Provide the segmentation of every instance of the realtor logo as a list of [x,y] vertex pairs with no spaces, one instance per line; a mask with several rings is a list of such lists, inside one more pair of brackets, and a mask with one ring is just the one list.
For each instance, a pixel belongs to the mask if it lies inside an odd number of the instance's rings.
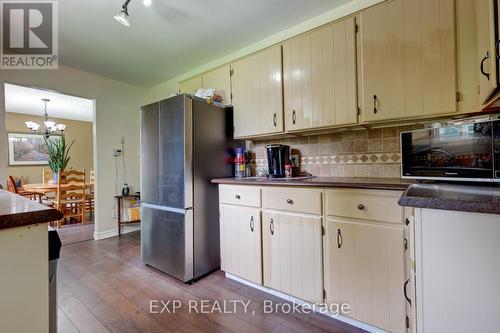
[[57,2],[53,1],[5,1],[0,1],[1,7],[1,61],[0,68],[5,69],[58,69],[58,39],[57,10]]

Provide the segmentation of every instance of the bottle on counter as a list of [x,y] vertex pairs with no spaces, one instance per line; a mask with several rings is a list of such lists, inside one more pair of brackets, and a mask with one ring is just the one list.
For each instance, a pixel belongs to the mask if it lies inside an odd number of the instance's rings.
[[250,152],[249,150],[245,150],[246,168],[246,172],[245,177],[250,177],[252,176],[251,163],[251,159]]
[[238,178],[242,178],[246,176],[246,166],[245,149],[243,148],[236,148],[236,156],[234,161],[235,163],[235,177]]
[[285,177],[287,178],[291,178],[292,176],[292,165],[290,164],[285,164]]

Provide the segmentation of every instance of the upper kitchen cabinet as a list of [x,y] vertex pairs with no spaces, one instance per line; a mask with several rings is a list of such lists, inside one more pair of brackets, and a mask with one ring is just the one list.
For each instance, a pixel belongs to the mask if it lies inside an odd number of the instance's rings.
[[285,123],[286,131],[293,131],[356,124],[358,120],[356,85],[356,23],[354,17],[350,17],[286,41],[283,45]]
[[455,0],[392,0],[369,8],[360,12],[360,100],[363,122],[374,122],[393,119],[426,117],[444,114],[451,114],[457,112],[457,91],[455,17]]
[[479,103],[486,104],[497,88],[498,84],[497,67],[498,63],[497,59],[496,40],[497,42],[495,20],[496,16],[495,7],[496,0],[476,0],[477,34],[478,52],[477,57],[477,66],[479,79],[478,86]]
[[194,94],[196,90],[201,88],[203,87],[202,80],[202,76],[199,75],[189,79],[183,81],[179,83],[179,93]]
[[234,113],[235,138],[248,138],[275,134],[283,132],[282,66],[282,56],[281,45],[277,45],[264,50],[239,60],[231,64],[231,73],[232,101]]
[[230,66],[231,65],[227,64],[202,74],[202,88],[212,88],[216,89],[216,93],[221,96],[223,100],[223,104],[227,105],[231,105],[231,91],[230,70]]

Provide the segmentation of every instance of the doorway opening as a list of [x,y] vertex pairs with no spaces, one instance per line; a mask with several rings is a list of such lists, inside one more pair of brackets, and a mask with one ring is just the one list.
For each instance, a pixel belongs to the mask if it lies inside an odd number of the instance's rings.
[[[30,87],[12,83],[4,83],[5,103],[5,122],[8,138],[8,157],[7,176],[14,181],[16,187],[22,191],[39,193],[42,203],[60,210],[66,215],[62,221],[54,221],[53,226],[57,228],[63,245],[93,239],[95,215],[95,202],[94,189],[97,182],[94,157],[95,145],[95,100],[71,95],[38,87]],[[70,180],[76,191],[68,194],[63,185],[66,179]]]

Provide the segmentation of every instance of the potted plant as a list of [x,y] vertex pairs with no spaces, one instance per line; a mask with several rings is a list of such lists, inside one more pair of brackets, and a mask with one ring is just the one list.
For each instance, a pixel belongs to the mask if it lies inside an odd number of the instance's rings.
[[64,133],[59,138],[59,140],[54,140],[49,137],[45,137],[45,142],[47,146],[49,155],[49,166],[53,173],[53,179],[56,184],[58,180],[58,173],[65,170],[69,162],[70,158],[69,153],[73,144],[77,140],[75,139],[67,146]]

